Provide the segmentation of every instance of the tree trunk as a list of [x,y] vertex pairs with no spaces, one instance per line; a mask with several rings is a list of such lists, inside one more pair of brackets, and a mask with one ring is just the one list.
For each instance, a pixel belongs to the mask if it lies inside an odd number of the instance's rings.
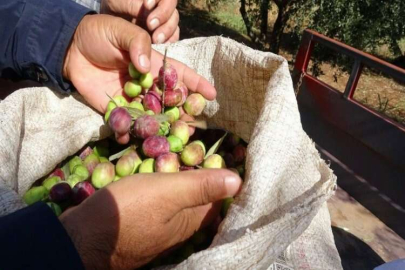
[[212,11],[211,1],[210,0],[206,0],[206,5],[207,7],[209,12],[213,12]]
[[246,0],[241,0],[241,5],[239,10],[243,19],[247,32],[248,36],[252,39],[253,43],[255,38],[252,30],[252,24],[250,20],[249,19],[246,9]]
[[284,17],[285,9],[285,4],[282,4],[278,6],[278,13],[276,21],[273,27],[273,30],[270,39],[270,51],[277,54],[279,53],[281,36],[282,36],[283,30],[285,26],[285,21],[286,21]]
[[264,43],[266,40],[267,33],[268,27],[268,17],[269,1],[271,0],[262,0],[260,8],[260,15],[261,19],[260,30],[260,37]]

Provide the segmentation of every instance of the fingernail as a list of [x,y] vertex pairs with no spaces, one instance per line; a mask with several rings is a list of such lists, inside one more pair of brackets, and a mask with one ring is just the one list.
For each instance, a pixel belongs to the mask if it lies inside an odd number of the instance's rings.
[[159,25],[160,23],[159,19],[155,18],[150,21],[151,31],[155,30]]
[[145,54],[143,54],[139,56],[139,63],[142,67],[147,68],[151,67],[150,66],[150,62],[148,58]]
[[165,37],[164,33],[160,33],[159,35],[158,33],[157,40],[157,44],[161,44],[165,41]]
[[155,0],[148,0],[147,3],[147,8],[149,9],[153,9],[154,8],[156,3]]
[[226,176],[224,182],[225,180],[225,186],[227,191],[227,195],[228,197],[232,197],[236,195],[240,189],[241,185],[241,181],[238,177],[234,176]]

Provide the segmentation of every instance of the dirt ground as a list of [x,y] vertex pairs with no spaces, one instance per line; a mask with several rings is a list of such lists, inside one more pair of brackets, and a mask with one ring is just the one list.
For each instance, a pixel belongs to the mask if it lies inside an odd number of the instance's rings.
[[[365,67],[359,80],[353,98],[357,101],[378,112],[386,115],[398,122],[405,125],[405,83],[401,84],[398,82],[387,76],[373,73],[369,68]],[[323,75],[318,76],[317,78],[343,93],[350,76],[349,72],[341,72],[340,68],[333,67],[327,63],[322,63],[321,68]],[[308,68],[311,68],[311,62]]]
[[[343,265],[346,270],[351,269],[372,269],[382,263],[402,258],[405,258],[405,240],[398,235],[388,227],[380,220],[342,189],[338,188],[334,196],[328,202],[328,206],[332,222],[332,227],[335,238],[336,245],[342,258],[344,258]],[[358,268],[355,267],[357,263],[361,263]],[[358,259],[363,257],[363,261]],[[368,263],[368,267],[364,266]]]

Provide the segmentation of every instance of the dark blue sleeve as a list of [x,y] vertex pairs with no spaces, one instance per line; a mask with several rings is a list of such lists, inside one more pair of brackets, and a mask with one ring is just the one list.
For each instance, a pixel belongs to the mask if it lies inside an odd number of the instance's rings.
[[40,269],[44,270],[49,269],[84,269],[81,259],[66,231],[56,216],[46,204],[41,202],[25,208],[6,216],[0,218],[0,269]]
[[34,80],[54,90],[70,91],[71,84],[63,79],[62,72],[63,64],[66,52],[76,28],[85,14],[94,12],[70,0],[0,0],[0,77],[8,79],[23,79]]

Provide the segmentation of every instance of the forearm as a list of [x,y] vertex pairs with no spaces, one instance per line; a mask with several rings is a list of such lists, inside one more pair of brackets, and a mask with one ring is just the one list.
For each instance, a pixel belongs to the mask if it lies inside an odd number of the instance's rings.
[[62,69],[66,52],[76,28],[85,14],[89,14],[90,10],[70,0],[61,0],[57,1],[51,0],[2,0],[0,3],[0,31],[2,34],[2,39],[0,39],[0,73],[2,78],[16,78],[33,80],[39,82],[52,89],[58,90],[69,91],[71,86],[68,82],[63,79],[62,73]]

